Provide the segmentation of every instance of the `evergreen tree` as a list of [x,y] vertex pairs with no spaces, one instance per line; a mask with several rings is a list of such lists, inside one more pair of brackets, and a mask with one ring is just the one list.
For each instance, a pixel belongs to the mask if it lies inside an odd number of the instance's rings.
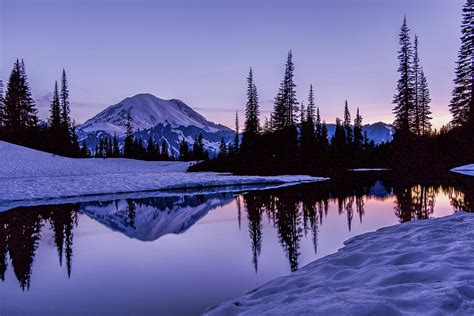
[[72,120],[71,129],[71,150],[72,150],[70,154],[74,157],[78,157],[80,152],[80,147],[78,138],[76,132],[76,127],[75,122],[76,121]]
[[57,81],[56,80],[53,93],[53,97],[50,108],[50,117],[48,121],[49,135],[49,139],[51,142],[50,149],[55,153],[59,154],[60,152],[59,150],[61,139],[59,136],[61,135],[61,123],[60,110],[59,97]]
[[302,100],[300,107],[300,123],[302,124],[306,121],[307,115],[307,111],[304,105],[304,103]]
[[431,101],[430,94],[426,77],[425,77],[423,69],[421,67],[420,72],[420,79],[418,96],[419,100],[419,112],[420,120],[419,118],[420,127],[420,131],[422,135],[431,132],[431,122],[432,117],[430,116],[432,112],[429,104]]
[[124,141],[124,157],[127,158],[131,158],[133,153],[133,130],[132,119],[130,111],[127,112],[126,123],[126,135]]
[[147,160],[154,160],[155,156],[155,145],[151,136],[149,136],[147,144],[146,154],[147,156]]
[[399,37],[400,48],[398,57],[399,61],[399,65],[398,72],[401,74],[397,84],[397,92],[394,97],[393,102],[395,106],[393,110],[395,117],[394,125],[397,130],[403,134],[408,134],[410,131],[412,114],[414,105],[414,80],[412,68],[413,50],[406,21],[406,15],[404,19]]
[[220,141],[219,149],[218,158],[223,158],[227,156],[227,146],[224,140],[224,138],[221,138],[221,143]]
[[61,83],[60,101],[61,113],[61,123],[65,132],[69,133],[69,130],[71,125],[70,112],[70,108],[69,93],[67,79],[65,70],[63,68]]
[[329,141],[328,130],[325,121],[323,121],[322,126],[321,139],[321,143],[320,145],[322,150],[327,150],[329,147]]
[[4,138],[9,141],[25,145],[32,144],[36,145],[33,136],[36,130],[38,122],[37,111],[31,95],[30,88],[28,84],[24,63],[17,59],[11,72],[4,99],[3,114]]
[[412,126],[412,132],[417,135],[421,135],[420,101],[419,91],[420,89],[420,61],[418,53],[418,38],[415,34],[414,46],[413,63],[413,68],[412,70],[414,78],[414,97],[413,116],[411,120]]
[[[312,83],[310,86],[310,89],[308,97],[308,103],[307,116],[307,120],[315,121],[315,106],[314,93]],[[319,123],[321,123],[320,121]],[[318,110],[319,112],[319,109]]]
[[332,145],[333,150],[336,155],[343,154],[345,150],[347,142],[345,129],[342,123],[340,118],[336,118],[336,126],[334,135],[331,142],[331,147]]
[[[302,156],[303,160],[309,163],[311,162],[313,157],[316,153],[316,149],[318,145],[318,140],[315,134],[314,123],[314,94],[313,89],[311,84],[308,96],[308,106],[306,110],[303,106],[303,102],[302,101],[301,114],[301,131],[300,144]],[[318,108],[317,115],[317,121],[319,118],[319,128],[321,128],[320,123],[319,110]],[[321,130],[318,131],[320,134]]]
[[260,128],[259,113],[260,115],[258,100],[258,94],[256,86],[253,79],[253,72],[251,68],[247,80],[248,85],[247,88],[247,100],[245,114],[245,119],[244,130],[242,139],[241,150],[245,152],[248,149],[254,146],[257,138],[260,132]]
[[273,125],[276,130],[283,130],[285,127],[294,126],[297,118],[298,104],[295,91],[296,85],[294,82],[294,64],[292,60],[292,54],[291,50],[288,54],[287,61],[285,67],[285,73],[283,81],[281,83],[279,91],[275,99],[273,118]]
[[362,126],[362,117],[359,112],[359,108],[357,108],[356,116],[354,120],[354,136],[353,141],[355,149],[358,150],[362,148],[363,141]]
[[1,128],[3,127],[4,113],[4,92],[3,88],[4,88],[2,79],[1,81],[0,79],[0,140],[1,138]]
[[[37,115],[38,111],[35,107],[35,104],[32,96],[31,89],[28,82],[24,60],[22,58],[20,68],[20,76],[22,84],[22,95],[23,97],[20,108],[20,119],[25,128],[30,131],[37,127],[39,120]],[[30,132],[29,135],[27,136],[31,136]]]
[[11,72],[7,86],[6,92],[4,100],[3,117],[3,122],[5,129],[5,136],[9,136],[6,140],[14,141],[18,136],[20,129],[20,106],[22,98],[22,91],[20,73],[20,63],[18,59],[17,59]]
[[59,98],[58,88],[57,81],[55,81],[55,85],[53,95],[53,97],[50,109],[50,117],[48,122],[51,129],[55,131],[58,131],[61,125],[60,109]]
[[316,114],[315,129],[315,133],[316,141],[318,145],[321,143],[322,131],[322,127],[320,114],[319,107],[316,110]]
[[193,145],[193,156],[195,160],[203,160],[204,158],[204,150],[203,137],[201,133],[196,137],[194,144]]
[[265,117],[264,125],[263,128],[263,132],[267,134],[270,133],[271,133],[272,129],[271,120],[267,117]]
[[295,125],[297,115],[298,107],[298,103],[296,97],[296,90],[295,92],[296,85],[294,82],[294,71],[295,67],[292,58],[292,51],[290,50],[288,54],[287,62],[286,66],[285,87],[285,91],[284,95],[285,99],[285,105],[287,109],[287,126]]
[[283,130],[286,126],[286,110],[283,97],[281,92],[279,92],[275,98],[274,105],[274,110],[271,117],[273,124],[271,125],[272,129],[277,130]]
[[179,160],[184,161],[190,160],[189,159],[189,146],[186,140],[183,138],[180,143],[179,150]]
[[351,116],[349,111],[347,99],[345,102],[344,112],[344,116],[343,127],[344,127],[346,143],[348,144],[352,143],[353,133],[351,123]]
[[467,0],[463,8],[463,16],[461,28],[462,35],[461,38],[461,46],[459,50],[454,82],[453,96],[449,106],[453,118],[451,122],[453,126],[464,126],[468,124],[474,124],[474,38],[474,0]]
[[90,156],[90,152],[88,147],[86,141],[83,141],[82,144],[80,151],[80,157],[82,158],[86,158]]
[[118,140],[116,133],[115,131],[112,143],[112,149],[113,157],[118,157],[120,156],[120,152]]
[[239,151],[239,124],[238,111],[236,111],[235,118],[235,128],[234,143],[233,150],[235,155],[238,155]]

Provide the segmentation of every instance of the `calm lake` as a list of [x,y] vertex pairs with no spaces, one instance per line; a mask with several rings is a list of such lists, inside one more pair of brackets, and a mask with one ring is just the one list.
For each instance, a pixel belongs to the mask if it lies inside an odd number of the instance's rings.
[[288,274],[321,257],[336,252],[348,238],[382,227],[412,220],[420,220],[452,214],[457,211],[474,209],[474,182],[468,176],[452,175],[431,180],[400,181],[380,174],[354,174],[347,179],[268,190],[233,193],[184,194],[179,192],[141,198],[15,208],[0,213],[0,314],[46,314],[65,315],[78,314],[141,315],[145,314],[178,315],[202,313],[208,307],[236,297],[277,277]]

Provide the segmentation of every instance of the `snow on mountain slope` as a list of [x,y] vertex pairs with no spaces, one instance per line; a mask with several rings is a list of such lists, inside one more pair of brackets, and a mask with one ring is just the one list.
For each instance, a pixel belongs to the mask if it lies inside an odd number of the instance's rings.
[[164,125],[170,124],[174,128],[182,126],[195,126],[202,129],[207,132],[230,131],[227,127],[207,121],[204,117],[193,110],[183,102],[177,99],[165,100],[158,98],[151,94],[142,93],[125,99],[117,104],[110,106],[80,126],[79,129],[85,132],[105,131],[111,134],[115,132],[120,136],[124,135],[126,128],[126,121],[127,113],[130,112],[134,131],[152,128],[160,123]]

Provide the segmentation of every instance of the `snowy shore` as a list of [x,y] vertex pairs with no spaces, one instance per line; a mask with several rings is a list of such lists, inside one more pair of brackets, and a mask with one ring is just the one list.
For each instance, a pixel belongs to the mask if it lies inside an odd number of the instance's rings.
[[440,315],[449,314],[474,315],[474,270],[472,266],[474,259],[474,214],[461,212],[443,218],[415,221],[384,228],[349,239],[338,252],[315,261],[294,273],[274,280],[238,298],[207,310],[207,315],[382,315],[421,314]]
[[452,172],[454,172],[466,175],[473,176],[474,176],[474,164],[468,164],[470,165],[466,165],[458,167],[451,169]]
[[273,184],[277,186],[325,180],[323,178],[304,176],[275,176],[271,177],[255,176],[237,176],[228,174],[210,173],[187,173],[190,162],[165,162],[155,161],[151,162],[126,159],[100,159],[96,158],[84,159],[66,158],[0,141],[0,210],[15,205],[33,205],[32,200],[48,200],[108,194],[118,194],[159,190],[183,189],[183,190],[230,186],[243,186],[265,184]]

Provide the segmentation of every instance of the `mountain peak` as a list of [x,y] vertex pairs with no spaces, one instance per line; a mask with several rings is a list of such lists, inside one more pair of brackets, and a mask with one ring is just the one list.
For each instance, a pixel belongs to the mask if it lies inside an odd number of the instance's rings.
[[172,127],[189,126],[195,126],[209,132],[214,132],[224,130],[228,131],[229,129],[225,127],[206,120],[203,116],[196,112],[182,101],[177,99],[163,100],[149,93],[141,93],[126,98],[120,102],[107,108],[92,118],[86,121],[80,128],[83,132],[92,132],[101,131],[123,135],[125,131],[127,113],[130,113],[134,130],[142,130],[154,127],[159,124],[168,125]]

